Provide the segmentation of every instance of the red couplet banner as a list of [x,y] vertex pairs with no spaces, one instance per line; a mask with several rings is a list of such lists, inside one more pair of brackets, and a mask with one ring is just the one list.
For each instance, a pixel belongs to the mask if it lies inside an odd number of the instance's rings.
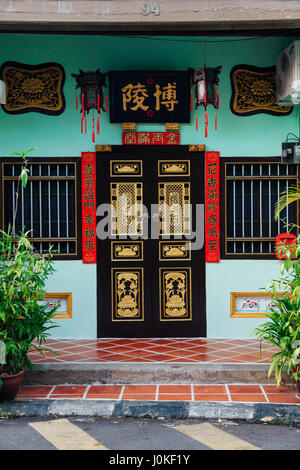
[[83,152],[81,155],[81,167],[82,189],[82,259],[83,263],[96,263],[96,154],[93,152]]
[[219,191],[220,175],[219,152],[206,152],[205,157],[205,246],[206,262],[220,262],[220,247],[219,238],[220,240],[219,221],[220,214],[219,207]]

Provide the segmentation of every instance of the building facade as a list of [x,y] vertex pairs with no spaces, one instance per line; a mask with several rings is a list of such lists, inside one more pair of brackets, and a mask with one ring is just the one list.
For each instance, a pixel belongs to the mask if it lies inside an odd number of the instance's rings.
[[[281,51],[298,38],[295,32],[252,34],[229,35],[222,25],[223,34],[178,34],[169,22],[169,32],[157,35],[132,33],[124,35],[124,25],[115,25],[112,33],[97,30],[97,24],[78,34],[62,30],[68,21],[58,22],[59,34],[52,34],[53,24],[43,25],[44,32],[25,31],[20,21],[14,31],[8,21],[9,15],[18,14],[1,8],[2,21],[0,65],[13,61],[30,66],[54,62],[63,67],[65,78],[63,89],[65,104],[63,112],[51,115],[39,112],[11,113],[0,110],[0,153],[2,161],[2,220],[5,225],[13,206],[13,185],[18,167],[8,154],[34,147],[29,185],[23,198],[24,213],[19,215],[19,224],[34,229],[37,249],[46,249],[51,242],[60,253],[55,260],[55,273],[48,281],[47,289],[51,294],[72,293],[72,315],[55,319],[59,327],[52,334],[59,338],[94,338],[98,336],[199,336],[226,338],[247,338],[262,319],[259,313],[267,309],[261,304],[267,300],[259,296],[268,281],[278,276],[278,262],[274,254],[274,242],[276,234],[286,231],[284,224],[274,222],[273,210],[279,194],[290,185],[298,183],[298,165],[284,165],[280,164],[281,146],[289,133],[299,136],[299,107],[295,106],[287,114],[259,112],[252,114],[239,115],[232,110],[233,83],[231,79],[233,67],[242,65],[259,68],[273,67]],[[110,202],[114,181],[110,168],[113,162],[143,162],[143,173],[133,187],[139,191],[138,184],[143,184],[145,198],[149,191],[158,201],[160,179],[158,174],[159,162],[190,161],[191,171],[185,180],[171,176],[169,183],[189,183],[192,188],[191,202],[205,203],[205,155],[203,147],[198,147],[199,152],[190,152],[190,146],[204,146],[206,152],[220,152],[220,262],[205,262],[205,246],[195,252],[187,263],[179,259],[175,269],[161,260],[159,253],[155,264],[152,250],[159,250],[159,245],[144,246],[143,256],[137,264],[113,264],[113,250],[103,241],[98,241],[96,263],[82,263],[82,201],[81,156],[88,152],[96,152],[97,204]],[[192,110],[190,122],[179,125],[180,145],[131,146],[122,144],[122,123],[110,123],[110,102],[107,111],[100,114],[100,133],[92,140],[90,119],[87,135],[80,128],[80,109],[76,109],[75,73],[99,69],[103,73],[114,71],[182,71],[203,67],[205,54],[206,67],[222,66],[219,85],[219,108],[217,112],[217,129],[215,129],[215,110],[208,106],[208,134],[205,138],[204,109]],[[168,280],[163,268],[171,267],[168,272],[178,275],[172,282],[168,307],[172,308],[172,296],[180,299],[200,319],[190,328],[175,315],[169,323],[162,317]],[[144,302],[141,317],[131,317],[131,321],[113,323],[115,312],[124,298],[132,296],[133,275],[138,277],[138,304]],[[166,132],[164,123],[138,123],[136,132]],[[251,96],[258,99],[269,90],[257,79]],[[154,14],[142,15],[142,21],[162,22],[163,14]],[[44,199],[52,206],[42,213],[39,202],[42,186]],[[70,4],[74,15],[74,2],[57,2],[65,11],[66,20]],[[142,330],[133,320],[146,321],[148,316],[152,325]],[[285,214],[291,223],[298,221],[295,209]],[[130,279],[113,277],[121,272],[132,274]],[[272,21],[289,21],[284,18],[272,18]],[[111,152],[105,150],[103,146],[111,146]],[[158,320],[154,326],[151,322],[155,316]],[[43,23],[37,18],[38,30]],[[141,26],[136,19],[136,31]],[[180,282],[185,283],[180,294]],[[132,184],[129,176],[124,182]]]

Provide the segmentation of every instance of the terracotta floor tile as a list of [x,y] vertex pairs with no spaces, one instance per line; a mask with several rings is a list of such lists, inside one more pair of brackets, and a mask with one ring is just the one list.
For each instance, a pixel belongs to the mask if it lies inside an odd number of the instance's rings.
[[143,394],[143,393],[147,394],[156,393],[157,386],[155,385],[125,385],[124,393],[129,394]]
[[169,346],[159,345],[153,346],[147,346],[145,350],[148,351],[158,353],[169,353],[171,354],[175,353],[176,354],[178,350]]
[[229,401],[229,399],[227,395],[223,394],[212,394],[206,393],[208,394],[195,394],[194,396],[194,400],[197,401],[213,401],[224,402]]
[[82,398],[87,387],[86,386],[78,385],[57,385],[53,391],[50,396],[51,398],[58,397],[67,397],[78,398]]
[[151,360],[153,362],[163,362],[167,360],[172,359],[172,356],[157,353],[157,354],[150,355],[148,356],[147,354],[146,358]]
[[296,393],[285,393],[279,394],[275,393],[277,394],[267,394],[267,396],[270,402],[273,403],[293,403],[300,404],[300,394],[298,394],[298,398]]
[[296,393],[296,389],[293,385],[289,385],[277,387],[276,385],[264,385],[263,388],[264,390],[267,394],[272,393],[270,394],[278,393],[276,394],[287,393]]
[[262,393],[262,391],[259,385],[256,385],[247,384],[243,385],[228,385],[229,392],[234,394],[237,393],[244,393],[248,394],[253,393]]
[[91,398],[93,397],[95,398],[101,395],[102,396],[107,396],[116,395],[116,398],[118,398],[122,389],[122,385],[92,385],[89,389],[87,393],[87,398]]
[[190,385],[178,384],[170,384],[162,385],[164,384],[160,385],[159,386],[159,394],[166,393],[168,394],[173,393],[179,394],[184,393],[190,393],[191,391],[191,387]]
[[162,401],[163,400],[174,401],[174,400],[178,401],[183,400],[191,401],[191,394],[177,394],[173,393],[175,394],[159,394],[158,399],[158,400]]
[[249,394],[246,393],[242,394],[232,394],[231,396],[231,400],[234,402],[268,402],[263,394],[257,394],[253,393]]
[[142,394],[134,393],[136,394],[131,393],[129,394],[124,392],[123,397],[122,395],[122,400],[152,400],[154,401],[156,397],[155,393],[150,394],[146,394],[140,393]]
[[46,342],[45,347],[53,348],[59,355],[47,352],[45,357],[32,353],[32,358],[35,363],[86,362],[111,362],[143,362],[141,359],[145,358],[144,362],[184,362],[241,363],[268,363],[271,355],[275,352],[276,348],[270,349],[259,357],[259,340],[254,340],[194,338],[124,338],[116,338],[112,339],[51,339]]
[[17,397],[18,398],[46,398],[53,387],[51,386],[22,386],[24,387],[20,387]]
[[226,389],[224,385],[194,385],[194,393],[197,394],[206,394],[204,393],[213,394],[226,394]]

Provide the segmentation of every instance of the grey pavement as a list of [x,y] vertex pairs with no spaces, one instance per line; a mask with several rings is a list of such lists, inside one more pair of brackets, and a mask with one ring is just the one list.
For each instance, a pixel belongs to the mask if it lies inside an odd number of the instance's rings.
[[[221,420],[204,421],[200,420],[172,420],[162,419],[158,420],[133,418],[91,418],[75,417],[64,420],[57,418],[28,418],[0,419],[0,450],[55,450],[56,446],[31,426],[49,422],[55,424],[65,420],[67,424],[72,423],[77,428],[93,438],[109,450],[156,450],[171,451],[208,450],[214,447],[222,446],[222,438],[228,439],[229,446],[240,446],[239,442],[243,442],[247,449],[247,444],[263,450],[300,450],[300,427],[257,423],[246,423],[237,421]],[[213,430],[215,437],[209,446],[205,426],[209,426],[208,431]]]

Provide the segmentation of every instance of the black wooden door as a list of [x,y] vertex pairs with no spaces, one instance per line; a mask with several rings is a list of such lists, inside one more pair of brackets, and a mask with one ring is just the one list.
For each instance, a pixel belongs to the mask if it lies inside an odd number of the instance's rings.
[[[111,152],[97,152],[97,207],[101,204],[110,204],[111,209],[110,214],[98,209],[97,223],[99,228],[105,226],[110,236],[100,240],[98,236],[97,253],[98,337],[177,337],[206,336],[205,299],[205,277],[204,248],[194,249],[192,232],[196,230],[196,207],[204,203],[204,152],[189,152],[189,146],[166,147],[152,146],[139,147],[131,146],[113,146]],[[204,228],[200,209],[197,222],[198,229],[197,233],[198,243]]]

